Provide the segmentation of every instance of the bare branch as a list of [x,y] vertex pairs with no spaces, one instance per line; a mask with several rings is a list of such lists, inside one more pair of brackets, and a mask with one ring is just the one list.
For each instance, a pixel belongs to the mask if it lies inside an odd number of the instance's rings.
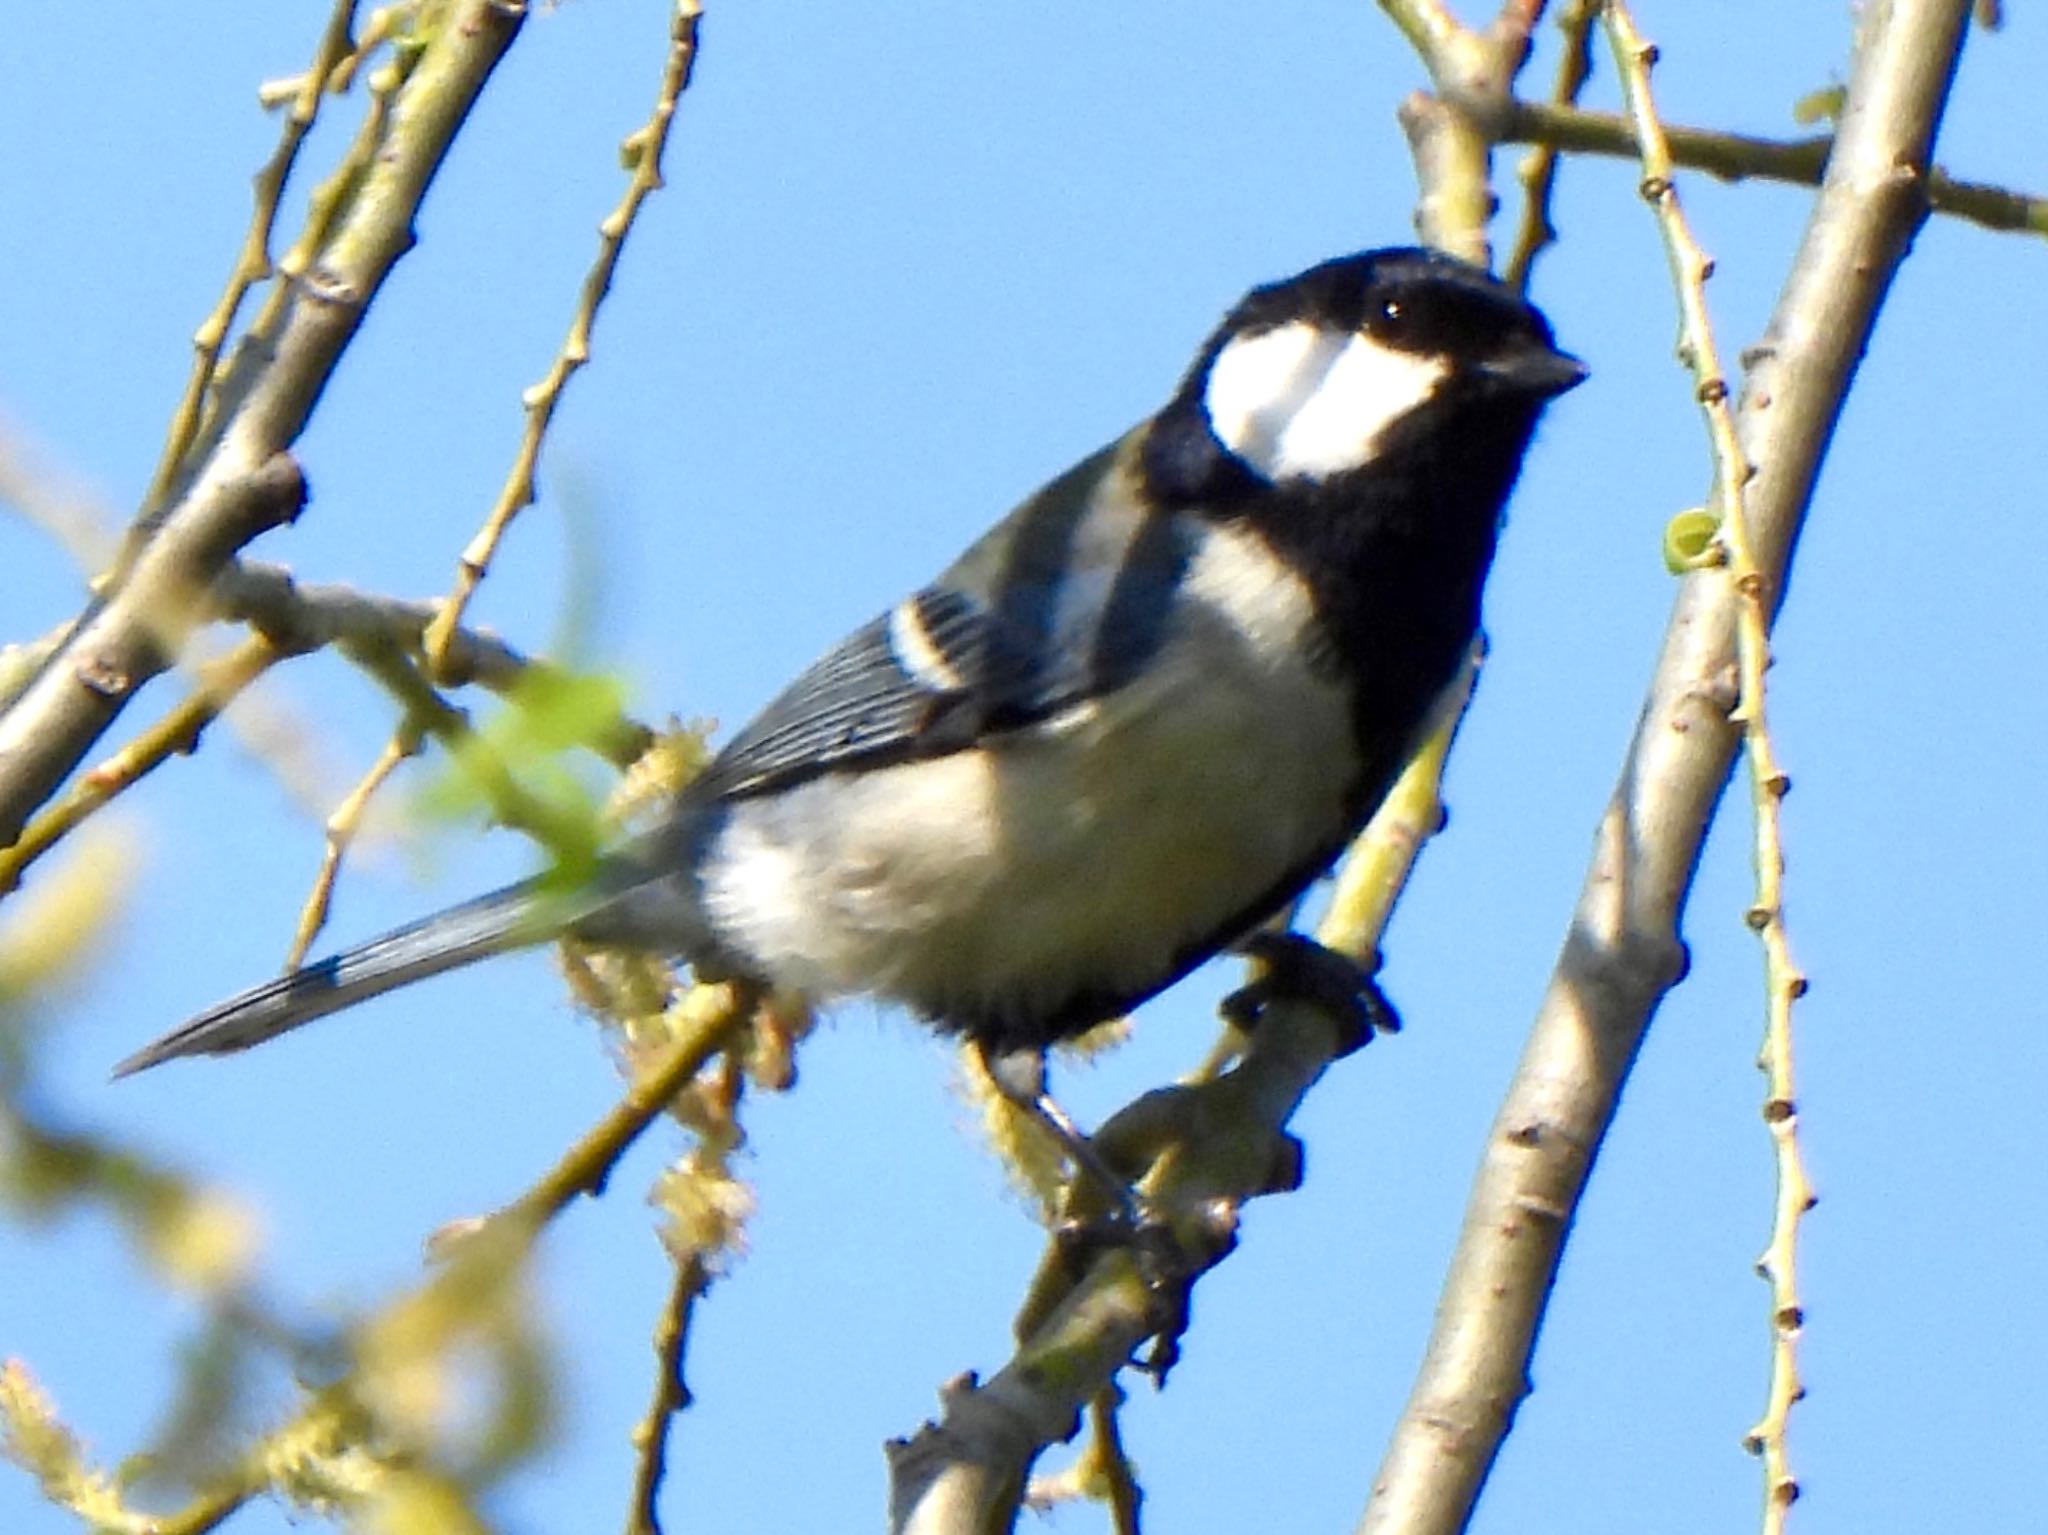
[[625,1528],[628,1535],[662,1535],[657,1500],[666,1469],[668,1430],[674,1418],[691,1404],[691,1394],[683,1376],[683,1362],[694,1304],[707,1285],[708,1275],[702,1259],[694,1254],[678,1262],[671,1290],[655,1332],[654,1349],[658,1365],[654,1396],[643,1418],[631,1434],[637,1462],[632,1505]]
[[[78,825],[174,756],[191,754],[212,722],[265,671],[288,658],[331,646],[354,656],[377,658],[367,669],[388,680],[390,658],[421,655],[421,637],[440,604],[371,595],[342,584],[298,584],[283,566],[232,560],[208,596],[213,616],[245,622],[258,633],[230,654],[195,667],[195,688],[172,711],[73,782],[58,800],[30,820],[14,843],[0,850],[0,896],[16,888],[24,871]],[[456,629],[448,647],[450,679],[504,693],[522,679],[551,671],[550,663],[527,657],[485,630]],[[597,738],[594,748],[621,770],[638,761],[653,743],[652,730],[621,714]],[[329,857],[315,895],[331,887],[336,847],[346,843],[361,812],[360,787],[329,819]],[[301,956],[312,935],[304,917],[294,954]],[[416,699],[419,690],[409,679],[399,696]],[[434,716],[453,728],[453,711],[441,710]],[[397,763],[380,763],[380,779]],[[416,728],[406,738],[416,749]]]
[[[286,653],[297,654],[324,647],[390,646],[416,656],[424,654],[424,633],[444,607],[440,600],[408,600],[367,593],[345,584],[297,582],[285,567],[254,561],[233,563],[216,583],[212,595],[220,617],[245,622]],[[457,628],[447,634],[439,677],[446,686],[478,685],[502,695],[523,678],[551,669],[551,663],[527,656],[488,630]],[[622,769],[638,759],[653,741],[650,728],[622,715],[603,732],[596,747],[607,760]]]
[[95,812],[173,756],[194,752],[203,732],[227,705],[283,655],[261,637],[249,640],[228,655],[200,668],[197,686],[171,713],[69,785],[63,796],[29,822],[16,842],[0,851],[0,896],[14,891],[26,869]]
[[1766,1040],[1762,1063],[1770,1076],[1765,1112],[1777,1170],[1772,1239],[1760,1268],[1772,1288],[1772,1364],[1766,1413],[1745,1441],[1765,1461],[1765,1535],[1779,1535],[1799,1486],[1790,1468],[1786,1430],[1792,1404],[1804,1395],[1795,1355],[1805,1316],[1797,1292],[1797,1242],[1801,1220],[1813,1202],[1798,1142],[1792,1063],[1791,1005],[1807,984],[1792,963],[1784,918],[1781,804],[1787,782],[1768,727],[1767,671],[1771,663],[1765,577],[1756,565],[1744,496],[1753,471],[1743,454],[1707,309],[1704,287],[1713,265],[1695,240],[1678,204],[1669,149],[1651,97],[1649,74],[1656,50],[1642,39],[1623,4],[1608,0],[1606,18],[1632,124],[1643,147],[1641,192],[1656,211],[1677,285],[1681,314],[1680,356],[1690,368],[1707,422],[1715,467],[1719,544],[1736,594],[1737,718],[1752,788],[1756,895],[1747,920],[1762,942],[1765,956]]
[[[1732,182],[1753,178],[1818,187],[1836,138],[1828,134],[1783,140],[1667,124],[1666,133],[1673,162]],[[1501,141],[1542,145],[1560,150],[1632,159],[1640,153],[1627,120],[1619,115],[1550,103],[1513,102],[1502,128]],[[2020,232],[2048,236],[2048,199],[1985,183],[1961,180],[1937,166],[1925,174],[1924,191],[1932,210],[2003,232]]]
[[144,683],[171,664],[203,591],[236,550],[264,529],[296,515],[304,489],[287,453],[384,280],[413,241],[411,221],[458,128],[522,26],[526,7],[492,0],[462,0],[404,60],[371,156],[334,211],[335,222],[311,268],[278,284],[272,296],[277,319],[246,342],[222,384],[216,420],[195,449],[194,466],[160,514],[151,510],[130,534],[132,556],[113,592],[89,608],[71,635],[0,718],[0,846],[15,841],[31,813],[57,788]]
[[[1733,763],[1737,592],[1726,570],[1702,570],[1686,578],[1618,788],[1599,826],[1594,859],[1564,948],[1477,1177],[1425,1361],[1378,1475],[1359,1530],[1414,1535],[1462,1530],[1528,1381],[1528,1362],[1574,1209],[1653,1010],[1685,968],[1678,926],[1701,844]],[[1746,455],[1759,468],[1749,501],[1756,558],[1774,612],[1819,465],[1889,285],[1928,209],[1926,168],[1959,53],[1969,0],[1901,0],[1865,11],[1835,153],[1737,414]]]
[[184,394],[174,412],[159,465],[144,499],[145,508],[156,509],[168,498],[198,432],[209,391],[217,386],[220,355],[240,306],[253,285],[273,275],[270,242],[284,188],[314,122],[329,80],[359,49],[351,35],[357,0],[336,0],[310,69],[293,81],[281,99],[289,103],[277,148],[254,178],[255,208],[223,294],[194,335],[195,363]]
[[[1515,290],[1527,294],[1538,254],[1558,239],[1550,214],[1559,157],[1553,146],[1539,144],[1523,157],[1515,172],[1524,192],[1517,233],[1501,276]],[[1571,0],[1557,20],[1565,41],[1552,87],[1552,105],[1574,106],[1592,71],[1590,34],[1599,9],[1598,0]]]
[[[536,498],[536,470],[545,439],[571,378],[589,361],[590,338],[598,310],[608,294],[626,240],[647,198],[663,185],[662,162],[678,100],[688,85],[697,54],[699,0],[675,0],[663,70],[649,119],[626,139],[625,156],[631,174],[619,204],[600,222],[600,249],[582,284],[567,335],[543,379],[523,393],[527,424],[513,462],[482,527],[458,557],[455,585],[446,600],[431,605],[421,640],[423,687],[458,681],[473,655],[460,621],[514,518]],[[418,750],[422,729],[434,716],[413,711],[398,725],[377,759],[329,817],[323,862],[305,901],[290,957],[301,960],[326,920],[341,861],[371,801],[399,764]],[[612,756],[623,768],[649,743],[647,733],[639,731],[611,743],[626,754]]]
[[647,198],[664,185],[663,161],[678,100],[688,86],[696,58],[700,5],[697,0],[674,0],[668,49],[654,107],[647,122],[626,139],[625,155],[631,176],[617,206],[600,222],[600,249],[582,285],[567,336],[543,379],[525,391],[526,427],[515,460],[483,525],[459,558],[455,586],[425,639],[431,674],[441,682],[444,655],[473,595],[514,517],[536,498],[535,473],[543,442],[571,378],[588,362],[590,337],[599,308],[608,294],[624,245]]
[[1491,184],[1491,151],[1500,136],[1498,126],[1512,105],[1512,85],[1529,54],[1529,35],[1542,9],[1541,3],[1509,0],[1493,24],[1482,32],[1463,27],[1433,0],[1381,0],[1382,7],[1413,45],[1432,78],[1433,93],[1415,92],[1402,102],[1398,115],[1417,167],[1422,194],[1414,218],[1422,242],[1486,267],[1492,263],[1487,228],[1498,205]]

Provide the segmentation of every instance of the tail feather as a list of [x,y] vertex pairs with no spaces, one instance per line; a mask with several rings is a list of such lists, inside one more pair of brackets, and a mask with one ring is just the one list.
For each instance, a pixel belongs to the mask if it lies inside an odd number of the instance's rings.
[[475,899],[248,990],[211,1007],[119,1063],[112,1073],[118,1079],[180,1057],[242,1051],[315,1019],[412,982],[500,953],[548,940],[590,908],[541,889],[538,881],[526,881]]

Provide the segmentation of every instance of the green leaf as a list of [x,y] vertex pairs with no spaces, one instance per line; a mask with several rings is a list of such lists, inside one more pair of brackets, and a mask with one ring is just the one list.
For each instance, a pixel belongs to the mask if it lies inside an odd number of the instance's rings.
[[1723,555],[1717,540],[1720,526],[1718,519],[1701,509],[1695,508],[1674,516],[1666,526],[1663,538],[1663,559],[1671,574],[1680,575],[1719,563]]
[[1837,84],[1808,93],[1794,103],[1792,115],[1795,121],[1803,125],[1837,121],[1846,105],[1847,95],[1846,85]]

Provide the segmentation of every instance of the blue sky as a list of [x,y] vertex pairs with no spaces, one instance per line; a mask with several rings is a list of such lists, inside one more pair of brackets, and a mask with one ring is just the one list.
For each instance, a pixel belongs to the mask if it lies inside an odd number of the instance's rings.
[[[1374,7],[1314,0],[1249,21],[1241,6],[714,7],[669,162],[547,453],[543,503],[519,523],[478,615],[529,647],[556,635],[571,541],[596,549],[602,596],[586,656],[628,677],[640,713],[739,721],[836,636],[917,583],[1025,492],[1159,404],[1217,314],[1244,288],[1340,251],[1408,240],[1412,182],[1392,108],[1420,71]],[[2038,376],[2048,285],[2042,244],[1936,220],[1900,280],[1836,439],[1779,632],[1772,708],[1795,789],[1786,809],[1792,944],[1815,984],[1799,1014],[1804,1136],[1823,1202],[1806,1228],[1807,1400],[1793,1424],[1801,1532],[2021,1528],[2037,1517],[2048,1180],[2035,1140],[2048,1074],[2038,953],[2048,894],[2039,488],[2048,478]],[[1672,595],[1658,537],[1708,481],[1654,230],[1621,163],[1569,165],[1536,295],[1594,379],[1553,411],[1523,479],[1488,600],[1494,655],[1450,773],[1451,817],[1394,924],[1385,978],[1409,1029],[1334,1070],[1303,1113],[1308,1186],[1249,1209],[1243,1248],[1201,1287],[1185,1363],[1165,1394],[1136,1386],[1126,1432],[1159,1530],[1348,1529],[1409,1383],[1482,1139],[1553,958]],[[132,870],[125,913],[51,1014],[50,1101],[231,1189],[261,1213],[273,1293],[337,1318],[408,1283],[428,1231],[508,1199],[615,1098],[614,1069],[539,955],[504,961],[335,1019],[260,1054],[107,1084],[108,1064],[199,1006],[275,969],[319,853],[319,827],[261,764],[219,733],[121,806]],[[679,1526],[765,1532],[870,1525],[882,1510],[881,1440],[916,1427],[951,1374],[996,1366],[1040,1235],[968,1128],[946,1050],[903,1019],[849,1007],[805,1048],[798,1090],[752,1106],[753,1253],[698,1314],[670,1505]],[[1524,1406],[1475,1530],[1723,1532],[1755,1517],[1759,1475],[1738,1441],[1764,1402],[1768,1294],[1750,1272],[1770,1213],[1744,817],[1728,815],[1710,847],[1687,921],[1694,973],[1659,1015],[1580,1216]],[[274,136],[253,89],[308,58],[325,6],[24,3],[0,23],[0,141],[12,147],[0,259],[0,416],[121,516],[139,497]],[[313,577],[422,596],[442,590],[518,439],[518,395],[552,356],[660,65],[662,5],[584,0],[536,14],[426,206],[419,234],[300,444],[313,504],[257,550]],[[581,1530],[622,1520],[665,1265],[638,1195],[676,1144],[659,1132],[549,1237],[540,1272],[567,1375],[563,1439],[492,1504],[506,1530]],[[108,1460],[147,1433],[191,1310],[149,1286],[114,1232],[83,1216],[6,1237],[0,1332]],[[1671,118],[1789,134],[1794,100],[1840,76],[1847,10],[1744,3],[1642,8]],[[2005,34],[1974,36],[1941,153],[1958,174],[2046,191],[2048,23],[2018,6]],[[1686,204],[1721,269],[1710,294],[1729,356],[1756,337],[1804,217],[1800,191],[1685,181]],[[455,833],[352,863],[331,933],[353,940],[528,867],[519,838]],[[1146,1010],[1131,1048],[1060,1085],[1085,1122],[1197,1059],[1229,974],[1213,968]],[[294,665],[273,690],[337,793],[377,752],[389,720],[375,692],[326,657]],[[0,515],[0,628],[25,639],[76,609],[80,574],[44,536]],[[36,1535],[68,1526],[0,1470],[0,1529]],[[233,1529],[283,1530],[280,1511],[255,1507]]]

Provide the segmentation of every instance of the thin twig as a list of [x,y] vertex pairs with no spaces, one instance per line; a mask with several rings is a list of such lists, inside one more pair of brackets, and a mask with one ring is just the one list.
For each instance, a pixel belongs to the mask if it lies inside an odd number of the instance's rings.
[[[1540,143],[1521,159],[1515,174],[1524,192],[1517,231],[1502,277],[1516,292],[1528,293],[1535,263],[1542,251],[1557,241],[1557,232],[1550,215],[1559,159],[1557,149]],[[1550,97],[1553,105],[1574,106],[1590,75],[1592,66],[1591,34],[1600,0],[1570,0],[1557,18],[1564,41]]]
[[694,1255],[677,1262],[673,1283],[653,1338],[657,1367],[653,1399],[631,1436],[636,1462],[632,1504],[625,1527],[628,1535],[662,1535],[657,1500],[666,1471],[668,1434],[674,1418],[689,1407],[693,1398],[684,1377],[683,1364],[694,1303],[706,1287],[707,1275],[702,1260]]
[[[1740,742],[1733,723],[1738,595],[1726,569],[1701,569],[1686,577],[1619,782],[1598,830],[1594,857],[1555,972],[1487,1147],[1440,1299],[1428,1352],[1379,1471],[1360,1528],[1364,1535],[1449,1535],[1464,1528],[1518,1404],[1527,1393],[1531,1353],[1576,1208],[1652,1013],[1684,968],[1678,927],[1702,843]],[[1812,214],[1736,413],[1744,451],[1760,472],[1749,488],[1750,532],[1767,604],[1775,604],[1827,445],[1890,284],[1927,212],[1925,170],[1956,66],[1968,0],[1901,0],[1863,13],[1840,132]]]
[[1760,1063],[1770,1079],[1764,1115],[1772,1139],[1776,1170],[1772,1237],[1759,1269],[1772,1288],[1772,1351],[1767,1410],[1745,1441],[1764,1461],[1766,1489],[1763,1535],[1780,1535],[1799,1486],[1790,1466],[1786,1432],[1791,1405],[1804,1395],[1795,1354],[1805,1318],[1798,1296],[1796,1261],[1799,1223],[1813,1202],[1797,1138],[1790,1004],[1806,985],[1792,963],[1783,915],[1783,859],[1780,807],[1788,780],[1778,764],[1767,720],[1766,672],[1771,663],[1765,580],[1752,547],[1743,491],[1753,474],[1739,443],[1704,293],[1713,264],[1699,246],[1679,206],[1670,154],[1649,87],[1655,48],[1643,40],[1622,0],[1605,0],[1606,24],[1631,122],[1642,149],[1642,194],[1655,210],[1673,272],[1681,309],[1681,359],[1689,365],[1708,427],[1716,476],[1717,522],[1738,601],[1735,626],[1740,695],[1734,717],[1740,724],[1752,790],[1756,894],[1746,920],[1760,938],[1765,956],[1766,1038]]
[[401,78],[377,116],[376,139],[345,196],[338,196],[315,263],[272,286],[277,315],[259,347],[239,347],[219,393],[218,422],[205,429],[192,472],[174,501],[162,509],[145,508],[135,530],[136,552],[113,589],[89,605],[71,634],[0,716],[0,847],[10,843],[145,684],[173,663],[210,583],[231,556],[257,534],[298,512],[304,492],[288,453],[386,277],[413,242],[413,218],[466,115],[523,26],[526,9],[492,0],[453,0],[421,41],[397,51],[405,67],[378,71]]
[[673,0],[670,41],[654,107],[648,121],[627,138],[624,150],[632,172],[619,204],[600,222],[600,251],[586,275],[565,341],[544,377],[523,394],[526,426],[512,466],[482,527],[459,557],[455,586],[424,639],[431,674],[438,679],[444,655],[513,518],[536,498],[535,472],[544,440],[571,378],[589,359],[590,337],[597,313],[607,295],[627,239],[647,198],[663,185],[662,164],[678,100],[688,85],[697,52],[700,0]]
[[[427,680],[420,662],[399,648],[372,640],[343,647],[344,654],[397,699],[406,711],[394,735],[400,738],[418,731],[453,749],[472,739],[467,715],[444,698]],[[548,802],[532,793],[500,762],[489,753],[476,753],[465,759],[465,765],[477,774],[492,816],[498,823],[533,836],[557,854],[581,845],[581,839]]]
[[[1819,186],[1836,139],[1828,134],[1785,140],[1665,124],[1668,149],[1674,164],[1732,181],[1754,178],[1807,186]],[[1502,141],[1546,145],[1560,150],[1629,159],[1637,158],[1640,150],[1624,115],[1519,100],[1512,104],[1501,131]],[[1924,192],[1933,211],[1999,231],[2048,235],[2048,199],[1985,183],[1962,180],[1937,167],[1925,174]]]
[[210,1535],[244,1507],[262,1490],[261,1485],[250,1479],[238,1478],[231,1482],[204,1492],[176,1514],[150,1523],[151,1535]]
[[[484,524],[459,558],[455,586],[447,598],[431,606],[420,640],[427,678],[448,683],[463,663],[463,614],[514,517],[535,499],[535,471],[545,438],[571,378],[588,360],[590,337],[598,309],[608,294],[624,244],[646,199],[663,184],[661,167],[678,98],[687,87],[695,56],[700,7],[696,0],[675,0],[668,50],[654,108],[647,122],[626,140],[632,174],[620,202],[600,224],[600,251],[583,283],[567,337],[544,378],[523,394],[527,424],[514,463]],[[321,867],[305,901],[291,953],[294,961],[302,959],[326,918],[341,861],[373,796],[400,762],[417,751],[423,719],[448,718],[441,710],[402,720],[376,761],[330,817]],[[644,732],[634,745],[645,747]]]
[[1121,1439],[1119,1417],[1123,1394],[1113,1383],[1096,1393],[1089,1405],[1089,1420],[1095,1444],[1093,1456],[1104,1482],[1115,1535],[1139,1535],[1142,1492]]
[[323,828],[323,856],[313,884],[304,903],[282,966],[287,973],[303,966],[306,956],[328,917],[342,861],[358,835],[372,798],[402,763],[418,753],[424,733],[409,715],[359,780],[328,815]]
[[[582,1194],[597,1194],[625,1152],[715,1054],[726,1047],[751,1014],[756,996],[749,987],[699,986],[669,1012],[674,1041],[630,1086],[620,1102],[523,1194],[452,1249],[448,1265],[428,1281],[428,1287],[449,1282],[451,1272],[469,1256],[503,1264],[519,1260],[544,1228]],[[365,1445],[375,1436],[374,1423],[339,1434],[330,1426],[347,1391],[311,1395],[290,1420],[267,1433],[245,1453],[235,1478],[198,1496],[189,1506],[150,1525],[160,1535],[203,1535],[287,1472],[284,1468],[311,1452],[288,1453],[286,1447],[334,1440]],[[358,1336],[374,1336],[385,1322],[418,1303],[424,1291],[413,1290],[392,1299],[354,1329]]]
[[[309,194],[306,218],[296,238],[276,263],[277,280],[248,329],[251,339],[266,345],[289,310],[292,286],[312,271],[393,131],[399,94],[423,56],[416,43],[408,42],[369,75],[363,123],[333,169]],[[328,81],[331,90],[342,91],[393,32],[407,8],[393,4],[376,8],[354,50],[335,64]],[[224,394],[228,377],[216,374],[213,395]],[[462,17],[447,19],[462,26]]]
[[695,986],[667,1015],[677,1034],[673,1044],[638,1074],[625,1096],[606,1118],[588,1132],[508,1210],[544,1224],[580,1194],[599,1194],[622,1154],[715,1054],[728,1047],[737,1031],[749,1021],[759,997],[753,988],[735,984]]
[[143,501],[145,508],[161,507],[169,498],[175,481],[198,432],[202,408],[217,379],[218,361],[237,312],[251,287],[273,274],[270,245],[283,192],[302,146],[314,124],[328,80],[355,51],[352,31],[357,0],[336,0],[308,71],[292,82],[288,106],[276,151],[254,176],[255,208],[221,298],[193,335],[194,367],[167,431],[163,451]]
[[116,539],[96,498],[79,483],[52,467],[23,433],[0,417],[0,508],[9,508],[58,542],[79,571],[89,579],[104,569],[116,548]]
[[37,814],[13,845],[0,849],[0,896],[16,889],[25,870],[78,825],[168,759],[195,750],[204,731],[228,703],[284,656],[267,639],[251,638],[229,654],[200,667],[195,690],[161,720],[87,772],[78,776],[59,799]]

